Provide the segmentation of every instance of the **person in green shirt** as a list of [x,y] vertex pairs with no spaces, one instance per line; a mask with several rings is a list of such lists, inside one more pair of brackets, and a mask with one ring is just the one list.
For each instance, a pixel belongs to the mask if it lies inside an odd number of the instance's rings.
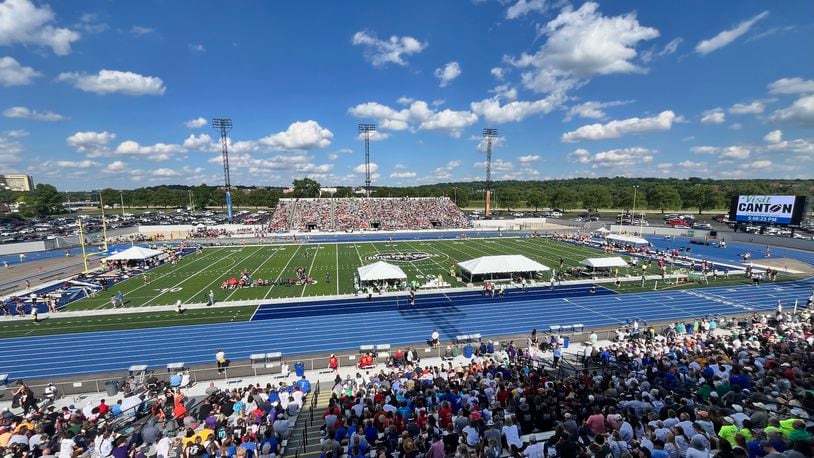
[[795,420],[793,424],[793,431],[788,434],[787,438],[789,443],[793,443],[798,440],[809,442],[811,439],[811,434],[806,431],[805,427],[805,423],[801,420]]
[[724,424],[718,432],[718,436],[722,439],[727,440],[734,448],[737,444],[735,437],[740,431],[734,423],[734,420],[730,416],[724,417]]
[[783,434],[783,430],[780,425],[779,419],[776,417],[770,417],[768,420],[768,427],[764,428],[764,432],[768,437],[771,433],[775,432]]
[[794,418],[783,420],[779,422],[780,429],[781,429],[784,436],[788,438],[795,428],[794,427],[795,422],[802,421],[798,419]]

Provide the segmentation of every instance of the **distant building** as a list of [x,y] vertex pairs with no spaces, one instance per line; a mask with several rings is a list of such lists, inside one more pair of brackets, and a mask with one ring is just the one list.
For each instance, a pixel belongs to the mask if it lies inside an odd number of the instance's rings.
[[0,189],[4,189],[14,191],[31,191],[34,187],[32,176],[26,175],[0,175]]

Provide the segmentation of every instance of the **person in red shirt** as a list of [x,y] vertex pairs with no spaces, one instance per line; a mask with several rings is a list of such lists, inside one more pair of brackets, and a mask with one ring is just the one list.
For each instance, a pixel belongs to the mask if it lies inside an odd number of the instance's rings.
[[338,360],[333,353],[330,356],[329,363],[329,367],[333,372],[337,372],[338,370]]
[[441,406],[438,412],[439,416],[440,424],[441,428],[445,430],[452,422],[452,410],[448,401],[444,401]]
[[102,416],[106,415],[109,411],[109,407],[106,403],[104,399],[101,399],[98,407],[99,411],[99,415]]

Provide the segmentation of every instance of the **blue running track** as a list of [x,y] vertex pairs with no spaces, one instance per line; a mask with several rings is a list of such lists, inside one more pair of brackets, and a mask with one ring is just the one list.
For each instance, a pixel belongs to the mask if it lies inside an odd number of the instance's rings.
[[[44,378],[126,370],[130,365],[143,363],[159,369],[170,362],[182,361],[189,364],[212,364],[216,347],[222,347],[231,360],[247,359],[251,353],[282,351],[285,356],[356,349],[361,344],[389,343],[393,345],[421,342],[427,339],[433,328],[438,328],[444,340],[449,340],[460,334],[481,333],[484,337],[527,333],[532,328],[546,330],[549,325],[583,323],[588,331],[593,327],[612,326],[635,317],[650,321],[689,319],[710,314],[723,315],[773,309],[778,300],[782,300],[788,310],[796,299],[804,303],[814,287],[814,278],[803,281],[753,286],[721,287],[619,295],[598,292],[594,295],[572,290],[566,297],[556,297],[557,289],[545,299],[540,291],[529,292],[527,299],[514,289],[504,300],[468,295],[442,295],[419,296],[415,309],[405,305],[368,308],[367,300],[290,304],[281,309],[268,305],[260,307],[254,321],[231,323],[6,339],[0,349],[1,372],[8,372],[11,378]],[[286,312],[286,307],[320,307],[331,308],[363,307],[356,311],[347,313],[291,314]],[[390,299],[374,297],[373,302],[386,304]],[[431,306],[420,306],[423,301],[439,301]]]

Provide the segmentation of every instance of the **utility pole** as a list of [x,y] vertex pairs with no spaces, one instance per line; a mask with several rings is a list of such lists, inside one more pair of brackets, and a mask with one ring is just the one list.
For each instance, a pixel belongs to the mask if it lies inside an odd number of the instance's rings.
[[225,186],[225,195],[227,210],[227,221],[232,224],[233,218],[231,193],[230,174],[228,156],[228,139],[227,135],[233,126],[232,120],[228,118],[216,118],[212,120],[212,126],[220,133],[222,150],[222,159],[224,172]]
[[491,198],[491,186],[492,188],[491,175],[492,149],[492,140],[498,136],[498,130],[494,128],[485,128],[483,131],[483,137],[486,141],[487,150],[486,167],[486,186],[485,209],[485,215],[486,217],[490,216],[491,208],[490,202]]
[[376,131],[376,127],[375,124],[358,124],[358,131],[363,135],[365,143],[365,173],[366,171],[365,185],[366,197],[370,197],[371,176],[370,171],[370,137],[371,133]]

